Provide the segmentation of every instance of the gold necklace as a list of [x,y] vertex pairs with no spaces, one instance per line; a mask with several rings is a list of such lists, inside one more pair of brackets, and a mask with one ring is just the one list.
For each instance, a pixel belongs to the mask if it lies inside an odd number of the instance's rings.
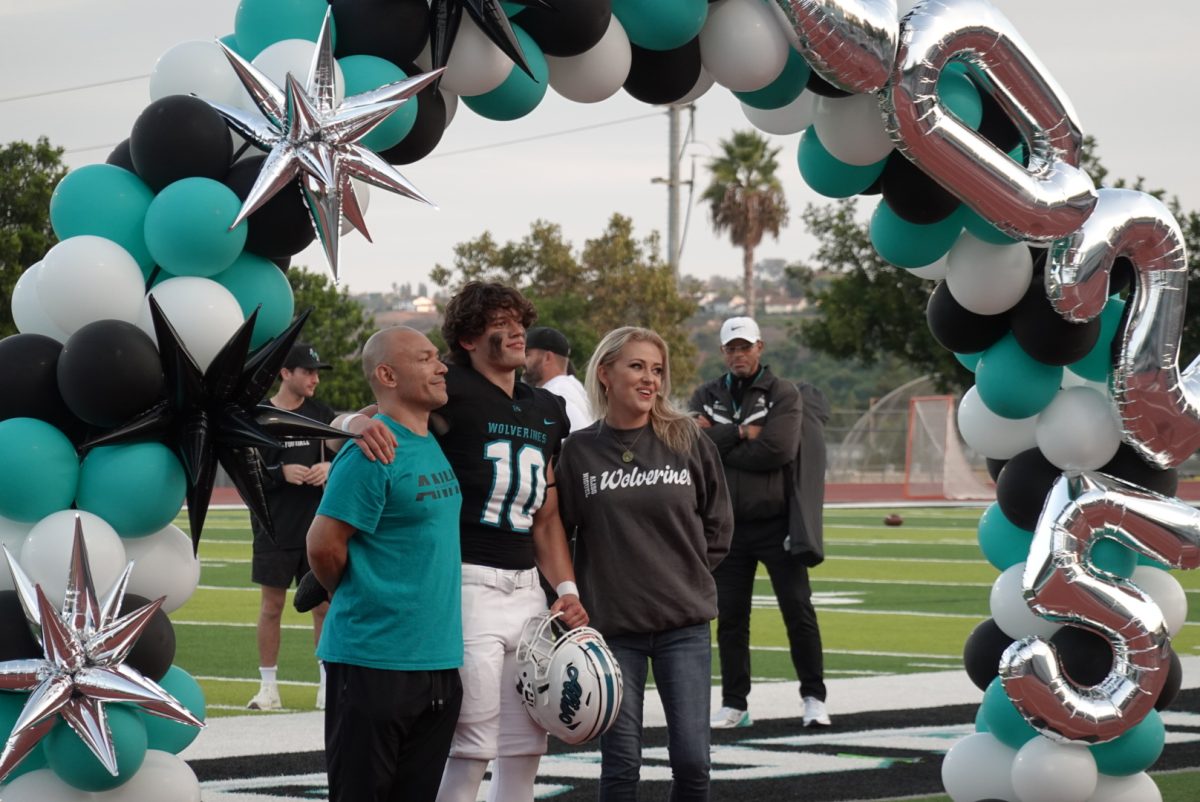
[[650,424],[647,424],[639,430],[632,442],[627,445],[623,443],[617,435],[615,430],[609,424],[608,427],[614,439],[623,449],[621,456],[622,462],[627,463],[632,462],[635,456],[632,449],[635,447],[641,435]]

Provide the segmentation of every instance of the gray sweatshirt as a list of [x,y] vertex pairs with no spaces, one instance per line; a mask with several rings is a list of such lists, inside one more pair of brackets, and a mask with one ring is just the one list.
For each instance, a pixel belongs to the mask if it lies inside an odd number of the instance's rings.
[[[568,534],[576,533],[575,567],[582,600],[591,618],[591,625],[606,636],[631,633],[651,633],[709,621],[717,616],[716,587],[711,573],[728,552],[734,519],[717,449],[707,437],[698,436],[689,454],[678,455],[659,440],[649,425],[642,430],[615,431],[600,421],[571,435],[565,442],[555,472],[563,521]],[[621,461],[627,446],[635,456],[630,463]]]

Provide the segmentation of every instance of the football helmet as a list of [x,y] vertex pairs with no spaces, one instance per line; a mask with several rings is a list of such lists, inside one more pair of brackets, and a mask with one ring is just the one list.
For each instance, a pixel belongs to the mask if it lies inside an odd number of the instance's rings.
[[609,729],[616,719],[622,699],[622,679],[619,666],[601,635],[594,629],[583,627],[567,630],[556,620],[560,614],[547,612],[527,619],[517,650],[517,690],[531,718],[551,734],[568,744],[578,744],[594,739]]

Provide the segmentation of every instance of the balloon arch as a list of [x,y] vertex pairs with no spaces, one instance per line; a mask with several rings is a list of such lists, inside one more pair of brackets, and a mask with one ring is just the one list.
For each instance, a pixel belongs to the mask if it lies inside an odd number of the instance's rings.
[[[197,682],[176,666],[169,612],[185,602],[199,581],[198,545],[217,461],[226,466],[256,514],[265,515],[253,446],[312,432],[257,407],[301,325],[284,272],[290,258],[318,237],[336,277],[339,234],[366,227],[367,186],[424,199],[396,168],[433,152],[459,101],[481,116],[506,121],[532,112],[549,88],[578,103],[597,103],[622,90],[649,104],[687,103],[718,84],[736,94],[750,122],[767,133],[801,133],[797,164],[808,185],[827,197],[882,194],[869,223],[872,243],[887,262],[934,282],[927,311],[931,331],[976,376],[957,413],[963,437],[996,468],[998,500],[979,519],[979,547],[1000,573],[991,591],[991,613],[964,645],[966,671],[983,693],[976,733],[955,744],[943,762],[943,783],[955,802],[1159,799],[1147,774],[1165,743],[1161,717],[1180,686],[1180,663],[1170,644],[1186,618],[1186,597],[1168,570],[1200,566],[1200,514],[1176,499],[1176,466],[1200,446],[1200,371],[1178,365],[1188,270],[1180,228],[1163,204],[1143,192],[1095,187],[1079,166],[1083,135],[1069,102],[1009,21],[983,0],[687,0],[241,0],[230,37],[173,46],[153,68],[150,103],[106,163],[75,169],[56,188],[49,213],[60,242],[22,275],[10,300],[19,333],[0,342],[0,373],[7,377],[0,413],[0,534],[13,570],[0,572],[6,627],[0,641],[0,727],[11,734],[0,757],[5,799],[198,799],[198,783],[177,753],[195,737],[205,707]],[[188,499],[193,539],[170,523]],[[83,655],[92,673],[71,674],[71,655]]]

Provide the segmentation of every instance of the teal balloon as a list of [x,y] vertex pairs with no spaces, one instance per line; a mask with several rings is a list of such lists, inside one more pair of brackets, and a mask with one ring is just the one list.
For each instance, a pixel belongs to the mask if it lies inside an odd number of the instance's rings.
[[751,107],[767,110],[781,108],[796,100],[805,88],[811,74],[811,66],[795,49],[789,48],[787,61],[781,74],[768,85],[758,90],[733,93],[740,101]]
[[[141,713],[149,748],[177,754],[193,742],[200,732],[199,728],[146,713]],[[172,665],[158,684],[201,721],[206,719],[206,702],[204,693],[198,682],[189,674],[178,666]]]
[[1165,728],[1158,710],[1152,710],[1143,720],[1120,736],[1108,742],[1089,746],[1095,760],[1099,773],[1107,775],[1128,776],[1147,770],[1155,763],[1162,752],[1165,742]]
[[144,223],[147,211],[155,194],[136,174],[117,166],[106,164],[91,164],[72,171],[55,188],[50,201],[50,219],[55,233],[60,240],[81,235],[93,235],[103,237],[117,243],[137,261],[144,274],[148,275],[154,263],[145,242]]
[[981,705],[977,711],[974,721],[974,728],[977,733],[989,732],[984,709]]
[[1091,549],[1090,560],[1095,567],[1107,572],[1126,579],[1131,578],[1138,563],[1138,553],[1109,538],[1102,538],[1094,543]]
[[1012,244],[1018,241],[1004,233],[983,218],[966,204],[962,204],[955,215],[962,227],[980,240],[993,244]]
[[977,533],[980,548],[988,562],[1000,571],[1027,560],[1034,533],[1021,528],[1010,522],[1000,509],[998,502],[993,502],[984,512],[979,521]]
[[1110,297],[1100,315],[1101,324],[1099,339],[1091,351],[1081,360],[1068,366],[1071,371],[1091,381],[1107,382],[1113,365],[1112,352],[1112,344],[1125,309],[1125,302],[1117,297]]
[[94,448],[83,458],[75,504],[79,509],[96,514],[106,521],[123,537],[139,537],[155,533],[171,523],[182,507],[187,486],[184,468],[172,450],[157,441]]
[[1037,414],[1050,404],[1060,388],[1064,368],[1044,364],[1027,355],[1011,333],[983,352],[975,371],[976,385],[980,398],[988,409],[1000,416],[1013,419],[1026,418]]
[[230,188],[212,179],[200,177],[189,177],[170,184],[158,194],[150,205],[145,218],[145,239],[154,261],[165,270],[177,276],[210,277],[229,267],[243,250],[247,235],[247,223],[243,220],[234,230],[229,230],[241,207],[241,200]]
[[534,76],[533,80],[522,70],[514,66],[505,80],[496,88],[484,94],[461,98],[466,105],[482,117],[500,121],[510,121],[524,116],[536,108],[546,94],[549,74],[547,61],[540,48],[524,30],[514,24],[512,28],[519,42],[527,64]]
[[54,512],[70,508],[77,491],[80,468],[74,446],[64,434],[49,423],[34,418],[12,418],[0,422],[0,470],[0,516],[23,522],[35,522]]
[[631,42],[641,48],[653,50],[672,50],[686,44],[699,34],[707,18],[708,0],[612,0],[612,11],[617,17]]
[[118,774],[114,777],[95,756],[90,749],[64,721],[60,720],[43,740],[42,744],[49,766],[61,780],[77,789],[92,792],[110,790],[126,782],[138,771],[144,760],[147,747],[146,729],[138,712],[129,706],[121,704],[107,704],[105,708],[116,757]]
[[1168,564],[1158,561],[1146,555],[1140,553],[1136,555],[1137,564],[1140,566],[1147,566],[1162,570],[1168,571],[1172,569]]
[[[352,55],[339,60],[345,82],[345,94],[349,96],[373,90],[409,77],[402,69],[386,59],[369,55]],[[378,152],[395,146],[408,135],[416,121],[418,108],[418,98],[414,96],[402,104],[369,133],[358,142],[364,146]]]
[[954,353],[955,359],[969,371],[973,373],[976,371],[979,360],[982,356],[982,352],[977,352],[973,353],[967,354]]
[[515,2],[501,2],[501,6],[506,16],[511,18],[515,16],[525,9],[525,6]]
[[1011,748],[1017,749],[1039,734],[1025,719],[1006,694],[1000,677],[996,677],[985,691],[982,707],[982,712],[987,731]]
[[228,269],[216,275],[213,279],[230,291],[237,300],[246,319],[257,307],[258,313],[251,341],[251,348],[257,348],[282,332],[291,323],[294,312],[294,298],[292,289],[284,273],[270,260],[254,254],[243,252]]
[[271,44],[288,39],[301,39],[316,42],[326,13],[329,8],[328,0],[241,0],[236,11],[234,27],[239,53],[248,59],[252,59]]
[[978,90],[963,71],[944,70],[937,81],[937,92],[942,104],[964,124],[974,130],[978,130],[983,114],[983,105]]
[[[7,692],[0,692],[0,733],[11,733],[29,697],[29,693]],[[43,750],[35,748],[6,776],[5,783],[10,782],[25,773],[47,767],[47,762]]]
[[887,157],[873,165],[859,166],[844,163],[832,156],[820,141],[815,128],[811,125],[801,136],[797,157],[800,173],[805,182],[815,191],[827,197],[842,198],[854,196],[870,186],[881,175],[887,162]]
[[910,269],[930,265],[948,252],[961,233],[962,227],[954,214],[944,220],[928,225],[913,224],[901,218],[882,200],[873,213],[869,228],[871,242],[883,259],[896,266]]

